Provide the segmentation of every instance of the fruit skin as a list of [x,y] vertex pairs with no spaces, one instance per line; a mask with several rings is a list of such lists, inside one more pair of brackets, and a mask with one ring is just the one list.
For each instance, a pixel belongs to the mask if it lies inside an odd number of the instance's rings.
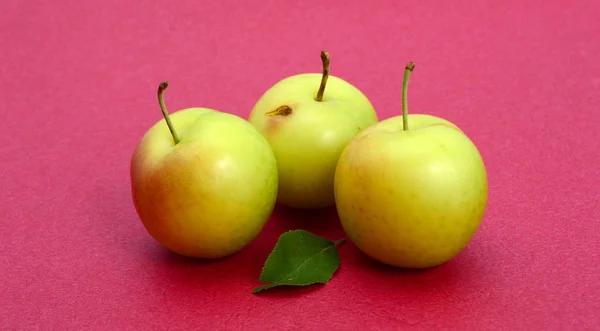
[[335,176],[335,194],[337,211],[344,230],[351,241],[365,254],[383,263],[398,267],[413,268],[426,268],[436,266],[446,262],[460,253],[473,237],[481,222],[487,205],[488,185],[485,165],[475,145],[457,126],[444,119],[430,115],[409,114],[409,131],[403,131],[402,117],[398,116],[384,120],[357,135],[345,148],[338,163]]
[[[321,81],[322,74],[309,73],[292,76],[280,81],[264,93],[253,108],[248,119],[266,138],[273,149],[278,162],[279,184],[278,203],[292,208],[313,209],[328,207],[334,204],[333,180],[338,158],[346,144],[357,134],[378,121],[377,115],[372,105],[365,95],[354,86],[340,78],[329,75],[323,100],[316,102],[315,97]],[[291,114],[270,116],[265,114],[286,105],[291,108]]]
[[133,201],[142,224],[155,240],[170,250],[185,256],[201,258],[220,258],[239,251],[256,237],[270,216],[276,201],[278,181],[276,161],[273,152],[265,139],[245,120],[234,115],[205,108],[188,108],[171,114],[171,120],[181,139],[180,143],[175,145],[165,121],[161,120],[148,130],[134,150],[131,161],[131,181]]

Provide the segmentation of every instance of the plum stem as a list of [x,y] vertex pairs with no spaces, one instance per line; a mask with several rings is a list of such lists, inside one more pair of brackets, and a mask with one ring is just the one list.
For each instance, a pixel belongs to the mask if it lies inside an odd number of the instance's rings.
[[346,239],[344,238],[342,238],[334,242],[335,246],[338,247],[339,247],[345,244],[346,243]]
[[315,100],[321,102],[323,98],[324,92],[327,82],[329,76],[330,62],[330,57],[327,51],[323,50],[322,52],[321,50],[321,57],[322,61],[323,69],[322,77],[319,89],[315,98]]
[[167,111],[166,107],[164,103],[163,95],[168,86],[168,81],[165,81],[161,82],[158,88],[158,98],[159,104],[165,120],[172,136],[175,144],[179,144],[180,140],[171,121],[170,117]]
[[408,110],[407,93],[407,89],[410,75],[414,69],[415,65],[413,62],[409,62],[406,66],[403,79],[402,90],[402,110],[403,126],[403,130],[406,131],[409,129],[408,124]]

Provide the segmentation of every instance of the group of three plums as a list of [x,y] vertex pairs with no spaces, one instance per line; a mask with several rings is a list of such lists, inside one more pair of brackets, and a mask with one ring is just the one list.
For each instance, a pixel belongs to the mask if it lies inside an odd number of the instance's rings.
[[415,65],[411,62],[406,66],[402,88],[402,114],[380,121],[368,98],[355,87],[342,79],[329,75],[329,55],[322,51],[323,73],[301,74],[286,78],[273,86],[258,100],[247,120],[232,114],[205,108],[189,108],[168,114],[162,98],[168,82],[161,83],[158,90],[158,99],[164,118],[151,127],[134,150],[131,162],[131,182],[134,205],[141,221],[151,236],[164,247],[181,255],[203,258],[219,258],[238,252],[257,237],[277,204],[299,209],[323,208],[335,204],[342,227],[350,240],[365,254],[386,264],[410,268],[424,268],[441,264],[456,256],[468,243],[481,223],[487,203],[488,185],[484,163],[476,146],[456,125],[437,116],[407,113],[407,84]]

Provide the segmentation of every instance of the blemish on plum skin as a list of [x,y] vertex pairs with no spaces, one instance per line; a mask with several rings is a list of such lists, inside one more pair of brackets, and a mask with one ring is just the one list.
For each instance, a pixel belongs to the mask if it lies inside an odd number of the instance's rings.
[[266,123],[266,132],[268,136],[275,134],[283,123],[287,121],[286,118],[294,113],[291,107],[287,105],[283,105],[271,111],[265,113],[265,116],[267,116]]
[[287,116],[292,114],[293,112],[292,108],[287,105],[283,105],[273,110],[266,113],[264,114],[267,116]]

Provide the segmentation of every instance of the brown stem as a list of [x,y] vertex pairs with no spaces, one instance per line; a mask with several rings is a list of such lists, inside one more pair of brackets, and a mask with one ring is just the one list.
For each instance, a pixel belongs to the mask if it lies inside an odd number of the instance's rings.
[[165,81],[161,82],[158,88],[158,96],[159,104],[165,120],[173,138],[175,144],[179,144],[180,140],[171,121],[165,105],[164,103],[163,96],[164,92],[167,88],[168,86],[168,81]]
[[404,131],[409,130],[408,123],[408,110],[407,93],[407,89],[410,75],[414,69],[416,65],[412,62],[410,62],[406,65],[403,79],[402,90],[402,107],[403,129]]
[[330,57],[327,51],[323,50],[322,52],[321,50],[321,56],[323,68],[323,72],[321,81],[319,89],[317,94],[315,98],[315,100],[321,102],[323,98],[324,92],[329,75],[330,63]]

